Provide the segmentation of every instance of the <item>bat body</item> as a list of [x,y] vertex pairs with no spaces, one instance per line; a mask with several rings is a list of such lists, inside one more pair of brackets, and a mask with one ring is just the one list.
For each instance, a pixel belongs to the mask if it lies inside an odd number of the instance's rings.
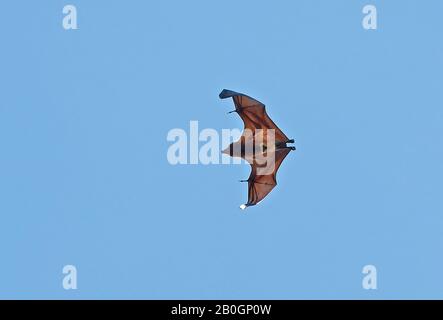
[[251,173],[248,179],[241,182],[248,182],[248,202],[239,207],[243,210],[250,206],[254,206],[266,197],[277,184],[276,177],[277,172],[281,164],[290,151],[295,150],[294,146],[288,146],[289,143],[294,143],[294,140],[287,137],[267,115],[264,104],[246,95],[225,89],[220,94],[220,99],[232,98],[235,105],[235,112],[240,116],[244,123],[244,130],[242,135],[239,140],[230,144],[231,145],[222,152],[233,157],[239,157],[245,159],[251,166]]

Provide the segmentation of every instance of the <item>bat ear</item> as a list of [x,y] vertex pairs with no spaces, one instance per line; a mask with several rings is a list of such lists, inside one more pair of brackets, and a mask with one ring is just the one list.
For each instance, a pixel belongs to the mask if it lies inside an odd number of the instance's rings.
[[248,206],[246,204],[242,204],[240,207],[241,210],[245,210]]

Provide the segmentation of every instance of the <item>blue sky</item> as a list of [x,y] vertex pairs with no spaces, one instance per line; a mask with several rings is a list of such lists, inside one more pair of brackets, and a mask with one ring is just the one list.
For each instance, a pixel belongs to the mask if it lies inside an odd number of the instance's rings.
[[[5,1],[0,12],[0,90],[0,298],[31,298],[238,299],[345,299],[443,298],[443,196],[443,126],[442,91],[443,59],[442,1],[312,1],[142,1],[20,1]],[[246,93],[266,103],[269,114],[289,137],[297,139],[297,151],[288,155],[279,172],[279,186],[259,205],[243,213],[237,208],[247,197],[245,185],[236,182],[249,176],[249,166],[210,165],[171,166],[165,156],[170,145],[165,136],[171,128],[188,128],[190,120],[198,120],[201,128],[242,128],[242,121],[235,115],[226,115],[233,103],[218,100],[218,93],[224,88]],[[378,31],[366,31],[361,27],[363,5],[376,4],[378,11]],[[67,4],[77,5],[79,30],[62,29],[62,7]],[[378,267],[378,290],[362,289],[362,267],[369,264]],[[62,289],[63,265],[74,264],[78,271],[78,290]]]

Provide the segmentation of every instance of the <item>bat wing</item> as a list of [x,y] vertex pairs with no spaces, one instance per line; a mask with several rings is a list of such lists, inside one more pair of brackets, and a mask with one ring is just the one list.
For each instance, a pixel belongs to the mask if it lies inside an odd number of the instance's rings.
[[281,164],[287,155],[291,151],[288,147],[283,149],[277,149],[275,152],[275,160],[274,169],[272,173],[267,175],[258,175],[258,165],[255,163],[250,165],[252,169],[250,176],[248,180],[248,202],[240,207],[243,210],[250,206],[254,206],[266,197],[272,190],[277,184],[276,176],[279,168]]
[[245,129],[249,129],[253,131],[257,129],[275,129],[275,138],[276,142],[285,142],[289,140],[288,138],[277,126],[270,118],[267,114],[265,108],[264,104],[246,95],[225,89],[220,93],[219,98],[224,99],[232,97],[236,108],[235,113],[236,111],[244,122]]

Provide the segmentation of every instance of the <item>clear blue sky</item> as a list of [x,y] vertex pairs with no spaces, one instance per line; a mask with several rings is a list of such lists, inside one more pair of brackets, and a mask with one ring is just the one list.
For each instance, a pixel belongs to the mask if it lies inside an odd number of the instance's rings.
[[[301,298],[443,298],[443,98],[442,1],[310,1],[103,1],[74,0],[70,1],[6,1],[0,11],[0,298],[232,298],[296,299]],[[279,186],[258,206],[242,212],[237,207],[246,200],[246,186],[236,182],[249,176],[249,166],[170,166],[166,160],[168,130],[188,127],[190,120],[199,120],[201,128],[242,128],[241,119],[225,112],[232,110],[231,102],[217,99],[222,88],[244,92],[266,103],[269,113],[287,135],[297,139],[297,152],[291,153],[279,171]],[[376,4],[379,16],[378,31],[365,31],[361,25],[363,5]],[[77,6],[79,30],[65,31],[62,27],[62,7],[69,3]],[[69,263],[78,268],[78,291],[65,291],[62,287],[62,268]],[[378,269],[378,291],[362,290],[362,268],[371,263]]]

